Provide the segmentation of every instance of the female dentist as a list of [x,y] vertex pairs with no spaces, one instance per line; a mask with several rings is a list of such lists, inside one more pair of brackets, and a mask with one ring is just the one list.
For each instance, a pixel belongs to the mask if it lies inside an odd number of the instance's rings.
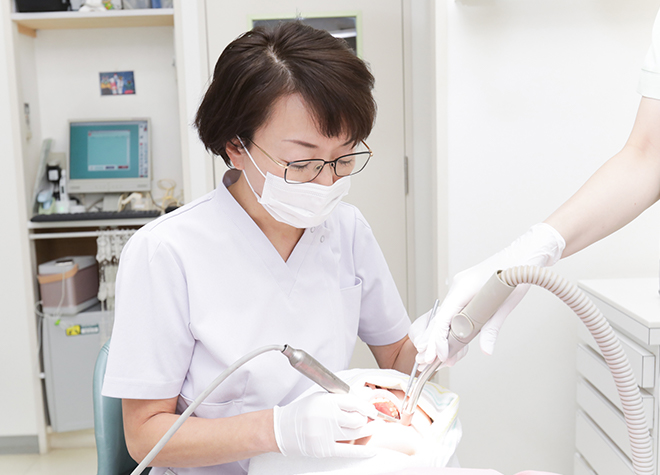
[[[374,80],[365,63],[354,55],[342,40],[297,22],[281,24],[273,30],[254,29],[229,44],[217,62],[212,81],[199,108],[195,123],[202,141],[210,152],[221,155],[230,168],[217,190],[141,228],[123,250],[117,279],[115,320],[103,395],[123,399],[124,426],[129,453],[138,461],[144,457],[183,411],[217,375],[246,353],[265,345],[286,344],[305,349],[331,371],[347,369],[357,335],[369,345],[380,367],[410,372],[416,351],[407,336],[410,322],[383,256],[367,222],[357,209],[340,201],[350,187],[350,176],[362,171],[373,154],[365,142],[374,122],[376,108],[372,95]],[[312,383],[291,368],[284,357],[273,352],[247,363],[220,385],[183,425],[155,459],[153,474],[246,474],[250,456],[279,451],[286,455],[370,457],[369,448],[336,443],[365,436],[367,417],[375,409],[354,395],[317,394],[292,402]]]
[[[573,196],[542,223],[537,224],[507,247],[479,264],[456,275],[446,298],[438,310],[437,315],[425,330],[428,314],[416,320],[411,328],[410,335],[420,353],[417,357],[421,368],[433,361],[437,355],[448,366],[455,364],[466,352],[462,352],[447,361],[447,338],[450,321],[470,300],[496,270],[522,265],[550,266],[607,236],[629,223],[660,198],[660,12],[658,12],[653,29],[652,42],[643,66],[638,88],[643,97],[629,138],[622,150],[608,160]],[[492,354],[497,336],[506,317],[524,296],[528,286],[519,286],[491,319],[481,328],[480,347],[487,354]]]

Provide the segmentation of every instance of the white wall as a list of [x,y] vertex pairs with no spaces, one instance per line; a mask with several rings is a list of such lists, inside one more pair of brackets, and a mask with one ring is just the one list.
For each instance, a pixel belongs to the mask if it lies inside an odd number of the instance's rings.
[[[657,1],[571,0],[540,1],[518,0],[438,1],[438,7],[448,19],[448,197],[449,276],[497,252],[533,224],[543,220],[566,199],[609,157],[621,149],[631,128],[640,98],[635,91],[640,67],[649,43],[652,23],[659,5]],[[507,474],[529,468],[571,474],[574,440],[576,319],[556,298],[535,288],[507,320],[493,357],[485,357],[474,343],[467,358],[450,371],[451,388],[460,395],[464,438],[458,454],[464,467],[490,467]],[[622,231],[557,265],[556,270],[572,280],[634,276],[657,276],[660,207],[654,207]]]
[[[180,0],[174,2],[175,12],[175,33],[176,53],[178,64],[177,79],[181,93],[179,97],[179,112],[184,116],[180,123],[180,134],[182,145],[182,164],[185,187],[185,202],[189,202],[213,190],[216,182],[215,166],[223,162],[221,158],[210,156],[206,151],[193,126],[197,110],[209,83],[209,64],[207,50],[207,36],[204,0],[187,0],[184,6]],[[227,169],[223,163],[218,169],[223,171]],[[220,183],[222,174],[220,173],[216,183]]]
[[3,191],[3,204],[0,208],[0,216],[2,243],[0,247],[0,260],[4,269],[0,276],[0,301],[2,329],[0,333],[0,379],[0,452],[13,445],[22,450],[36,449],[36,437],[41,432],[43,442],[43,416],[37,362],[34,341],[30,336],[35,334],[34,316],[25,312],[31,306],[32,298],[25,209],[21,150],[15,146],[20,143],[18,125],[18,105],[10,93],[14,86],[14,59],[11,48],[12,40],[11,24],[7,16],[9,6],[6,0],[0,0],[0,141],[3,157],[3,171],[0,175],[0,187]]
[[[403,3],[409,16],[404,16],[404,43],[407,47],[404,51],[406,98],[406,155],[408,159],[408,183],[409,187],[407,199],[408,245],[408,299],[407,306],[410,316],[414,319],[432,307],[437,296],[438,282],[446,279],[446,254],[438,255],[437,235],[438,223],[438,212],[436,191],[438,187],[438,168],[443,168],[447,156],[436,157],[437,137],[436,98],[438,93],[444,101],[446,91],[438,88],[435,71],[436,51],[435,33],[437,29],[435,15],[435,2],[431,0],[410,0]],[[443,184],[447,176],[443,169],[442,178]],[[440,120],[444,123],[444,113]],[[443,227],[447,226],[443,219]]]
[[[182,189],[181,151],[178,114],[178,99],[174,58],[174,35],[172,27],[149,27],[145,28],[124,28],[69,30],[39,30],[33,45],[27,45],[24,38],[21,43],[20,55],[28,56],[34,51],[34,64],[30,65],[27,60],[22,60],[22,78],[28,86],[34,80],[28,76],[31,68],[35,71],[39,105],[38,116],[41,136],[31,140],[40,144],[40,139],[49,137],[55,140],[53,151],[66,153],[68,146],[68,120],[87,118],[97,119],[110,118],[150,117],[152,126],[153,193],[156,198],[164,194],[157,186],[158,179],[170,178],[178,183],[177,193]],[[134,71],[136,95],[100,96],[99,72]],[[28,156],[27,165],[32,172],[26,179],[32,186],[38,154]]]
[[[35,40],[31,37],[18,33],[15,37],[15,43],[20,54],[16,55],[16,66],[19,72],[20,80],[17,84],[19,101],[20,132],[23,140],[23,156],[31,158],[23,162],[25,178],[24,182],[27,193],[25,197],[26,209],[31,210],[34,185],[36,176],[42,142],[39,100],[37,83],[38,78],[35,61]],[[25,116],[24,104],[28,104],[29,110],[29,127]]]

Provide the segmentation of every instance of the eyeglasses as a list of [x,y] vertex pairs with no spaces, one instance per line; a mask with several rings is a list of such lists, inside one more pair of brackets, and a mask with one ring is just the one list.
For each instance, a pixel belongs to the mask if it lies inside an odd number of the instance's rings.
[[279,166],[284,169],[284,179],[287,183],[296,184],[310,182],[314,180],[322,171],[326,165],[330,166],[337,177],[344,177],[354,175],[360,172],[365,168],[373,153],[366,143],[362,140],[361,143],[367,150],[344,155],[333,160],[327,161],[320,159],[303,159],[285,163],[273,158],[264,150],[251,140],[249,141],[272,161]]

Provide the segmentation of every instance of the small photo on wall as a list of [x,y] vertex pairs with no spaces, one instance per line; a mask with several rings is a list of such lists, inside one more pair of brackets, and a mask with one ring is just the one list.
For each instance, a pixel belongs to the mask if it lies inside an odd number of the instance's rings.
[[102,96],[111,95],[120,95],[135,94],[135,83],[133,71],[123,71],[119,72],[100,72],[100,80],[101,94]]

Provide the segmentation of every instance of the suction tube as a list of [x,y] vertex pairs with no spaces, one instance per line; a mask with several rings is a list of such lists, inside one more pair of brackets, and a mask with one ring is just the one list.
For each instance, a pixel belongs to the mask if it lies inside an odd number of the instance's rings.
[[500,278],[509,285],[530,284],[540,286],[553,293],[573,310],[587,327],[596,341],[605,359],[614,378],[621,402],[628,430],[633,458],[633,467],[636,475],[653,475],[653,448],[640,393],[628,359],[617,337],[609,324],[597,307],[577,286],[548,269],[531,266],[519,266],[500,272]]
[[[496,312],[516,287],[508,284],[501,279],[500,270],[492,276],[466,306],[456,315],[451,320],[448,338],[448,359],[455,355],[475,338],[483,326]],[[401,423],[407,426],[411,424],[413,414],[416,408],[424,386],[444,361],[436,358],[434,362],[425,368],[411,387],[408,397],[404,397],[401,414]]]

